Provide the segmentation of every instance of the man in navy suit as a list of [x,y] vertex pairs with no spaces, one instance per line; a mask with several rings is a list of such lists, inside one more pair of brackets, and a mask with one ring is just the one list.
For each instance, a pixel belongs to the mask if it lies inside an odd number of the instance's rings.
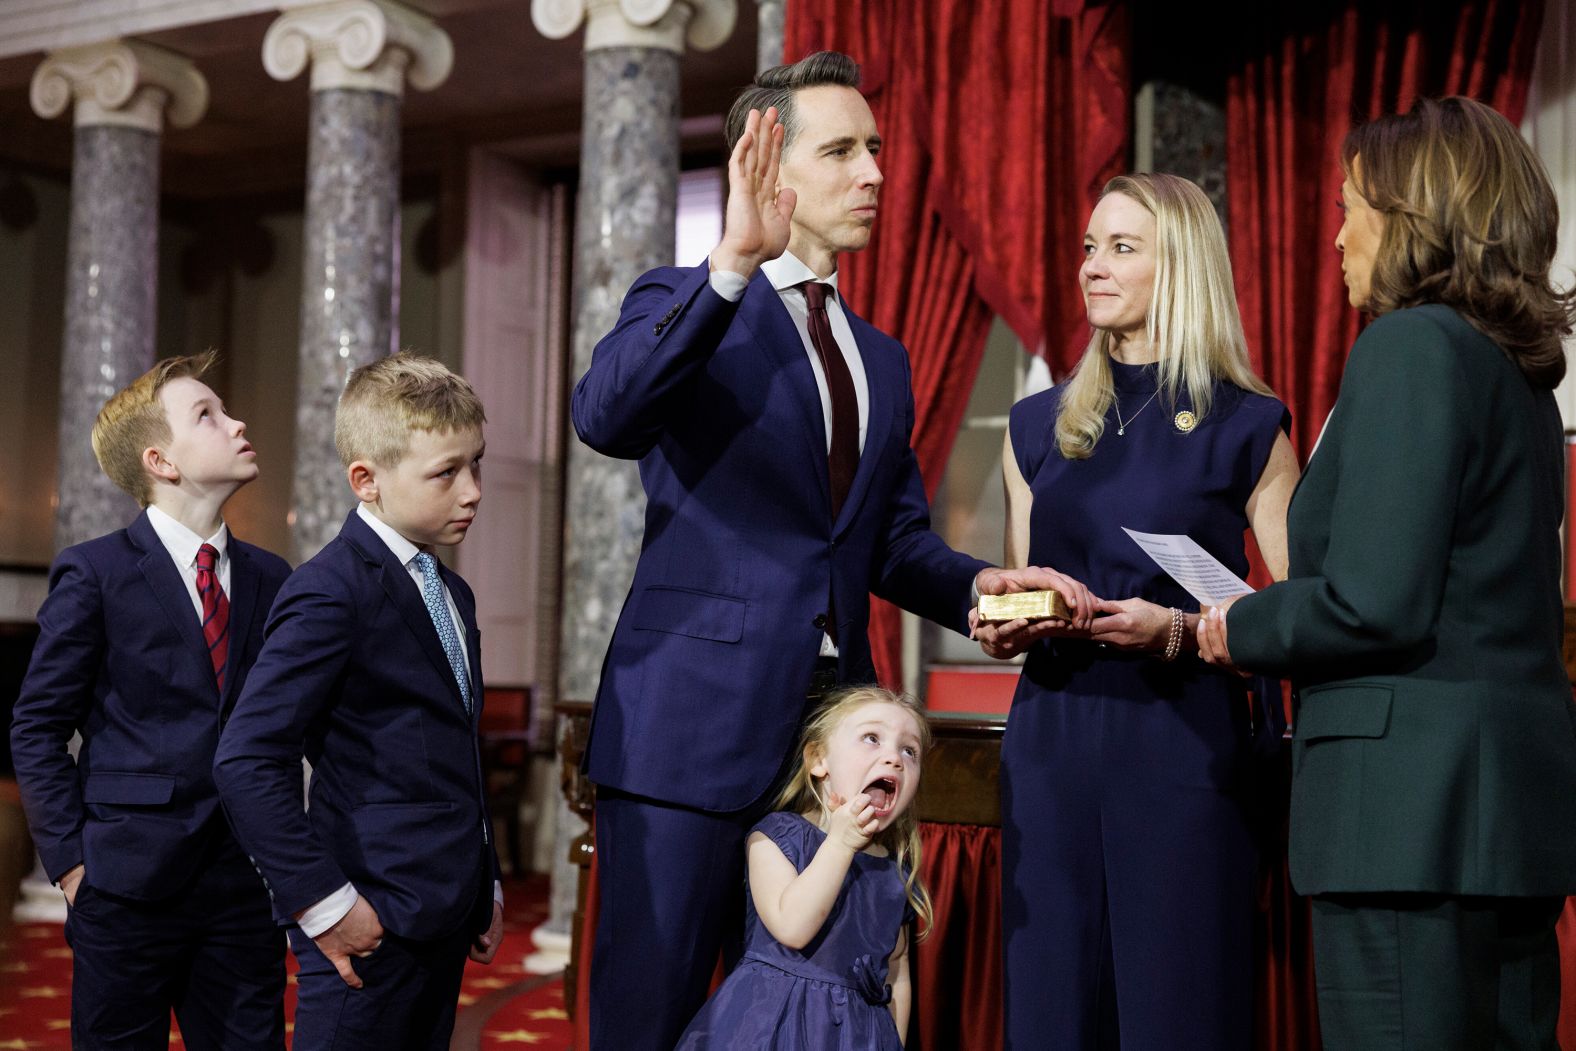
[[[215,359],[212,354],[166,359],[107,402],[93,427],[93,448],[105,473],[147,509],[126,529],[68,548],[54,561],[48,597],[39,612],[39,638],[14,712],[12,752],[25,810],[46,871],[61,886],[70,907],[65,934],[73,950],[72,1039],[75,1048],[167,1048],[173,1008],[187,1049],[283,1049],[284,944],[271,918],[265,886],[230,832],[210,771],[219,736],[259,651],[266,611],[290,570],[281,558],[231,537],[221,515],[225,501],[259,472],[242,422],[231,418],[201,377]],[[74,732],[83,738],[75,763],[66,749]]]
[[[497,859],[488,830],[476,729],[484,691],[473,594],[463,580],[436,561],[432,548],[462,542],[479,506],[484,410],[469,384],[434,360],[399,353],[353,371],[336,414],[336,444],[359,502],[338,537],[292,575],[271,610],[263,652],[219,744],[214,773],[237,832],[266,879],[300,965],[294,1046],[303,1048],[448,1049],[465,960],[492,961],[502,935]],[[300,765],[303,755],[312,765],[309,811],[303,811]]]
[[670,1051],[706,993],[717,955],[743,916],[744,841],[790,758],[808,705],[831,685],[875,679],[867,631],[869,592],[963,632],[976,586],[987,593],[1067,584],[1042,569],[1008,573],[951,550],[930,530],[927,501],[910,443],[914,412],[905,348],[847,311],[837,295],[837,255],[865,247],[877,211],[880,140],[851,58],[827,51],[765,72],[736,101],[728,120],[730,190],[723,238],[705,265],[648,272],[628,292],[616,327],[599,344],[573,395],[572,419],[583,442],[609,455],[640,460],[647,505],[643,550],[604,664],[584,766],[598,787],[596,820],[601,905],[592,962],[591,1038],[597,1051]]

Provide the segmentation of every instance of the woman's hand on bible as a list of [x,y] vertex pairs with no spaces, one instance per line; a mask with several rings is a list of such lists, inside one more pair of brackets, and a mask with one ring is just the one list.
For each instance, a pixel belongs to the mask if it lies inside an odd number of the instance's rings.
[[1114,648],[1136,651],[1164,651],[1168,645],[1173,619],[1170,609],[1141,599],[1132,598],[1123,600],[1098,600],[1095,611],[1104,615],[1095,620],[1090,635],[1092,640]]

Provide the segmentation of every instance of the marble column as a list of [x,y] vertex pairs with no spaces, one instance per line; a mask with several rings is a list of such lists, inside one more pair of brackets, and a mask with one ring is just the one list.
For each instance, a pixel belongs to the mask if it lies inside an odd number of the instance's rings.
[[52,52],[38,68],[31,82],[31,104],[40,117],[55,118],[74,102],[74,137],[64,345],[62,354],[57,498],[54,543],[55,551],[123,526],[136,514],[137,504],[103,475],[91,450],[90,431],[103,402],[154,364],[160,143],[164,119],[179,128],[196,123],[207,106],[207,84],[189,60],[139,41],[119,40]]
[[452,46],[447,35],[426,17],[384,0],[341,0],[290,10],[274,22],[264,38],[263,62],[271,77],[289,81],[311,65],[311,95],[294,469],[290,517],[293,560],[309,558],[337,534],[351,501],[333,442],[334,412],[350,371],[398,349],[398,304],[401,104],[404,81],[427,91],[444,82],[452,65]]
[[784,63],[784,30],[787,0],[757,0],[757,72],[762,71]]
[[1224,226],[1227,220],[1226,189],[1226,136],[1223,104],[1185,86],[1157,80],[1142,84],[1135,103],[1135,170],[1181,175],[1197,183],[1209,197]]
[[[581,161],[572,292],[572,375],[577,378],[587,370],[595,343],[614,326],[624,294],[642,272],[674,262],[675,220],[679,166],[679,59],[686,45],[702,50],[714,49],[730,36],[736,19],[736,0],[533,0],[532,15],[539,32],[561,39],[585,23],[585,71]],[[558,697],[589,701],[595,694],[603,656],[632,577],[643,528],[644,498],[635,462],[606,458],[574,440],[567,449],[562,620]],[[578,873],[568,862],[570,844],[585,832],[585,823],[559,801],[550,917],[536,937],[540,945],[566,944]]]

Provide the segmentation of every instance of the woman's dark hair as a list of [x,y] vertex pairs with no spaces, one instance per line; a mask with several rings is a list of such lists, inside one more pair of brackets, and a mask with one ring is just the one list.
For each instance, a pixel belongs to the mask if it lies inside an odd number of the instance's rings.
[[1427,303],[1447,304],[1496,342],[1537,387],[1554,388],[1566,372],[1562,340],[1576,324],[1576,290],[1557,291],[1549,280],[1559,224],[1557,203],[1543,164],[1509,121],[1488,106],[1466,97],[1419,100],[1407,114],[1385,117],[1353,129],[1343,143],[1342,165],[1354,188],[1386,218],[1364,309],[1377,314]]

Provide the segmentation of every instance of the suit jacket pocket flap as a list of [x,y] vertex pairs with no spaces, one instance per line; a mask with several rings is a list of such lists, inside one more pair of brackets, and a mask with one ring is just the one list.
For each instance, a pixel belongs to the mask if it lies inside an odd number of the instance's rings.
[[662,586],[651,586],[643,590],[632,620],[633,628],[660,631],[720,642],[738,642],[742,638],[747,602],[740,599],[703,592]]
[[1380,738],[1386,734],[1391,709],[1393,690],[1392,686],[1375,684],[1340,684],[1302,691],[1302,703],[1295,735],[1306,742],[1322,739],[1347,737]]
[[141,773],[98,772],[87,776],[83,789],[83,799],[85,803],[158,805],[170,802],[174,792],[176,778],[172,775]]

